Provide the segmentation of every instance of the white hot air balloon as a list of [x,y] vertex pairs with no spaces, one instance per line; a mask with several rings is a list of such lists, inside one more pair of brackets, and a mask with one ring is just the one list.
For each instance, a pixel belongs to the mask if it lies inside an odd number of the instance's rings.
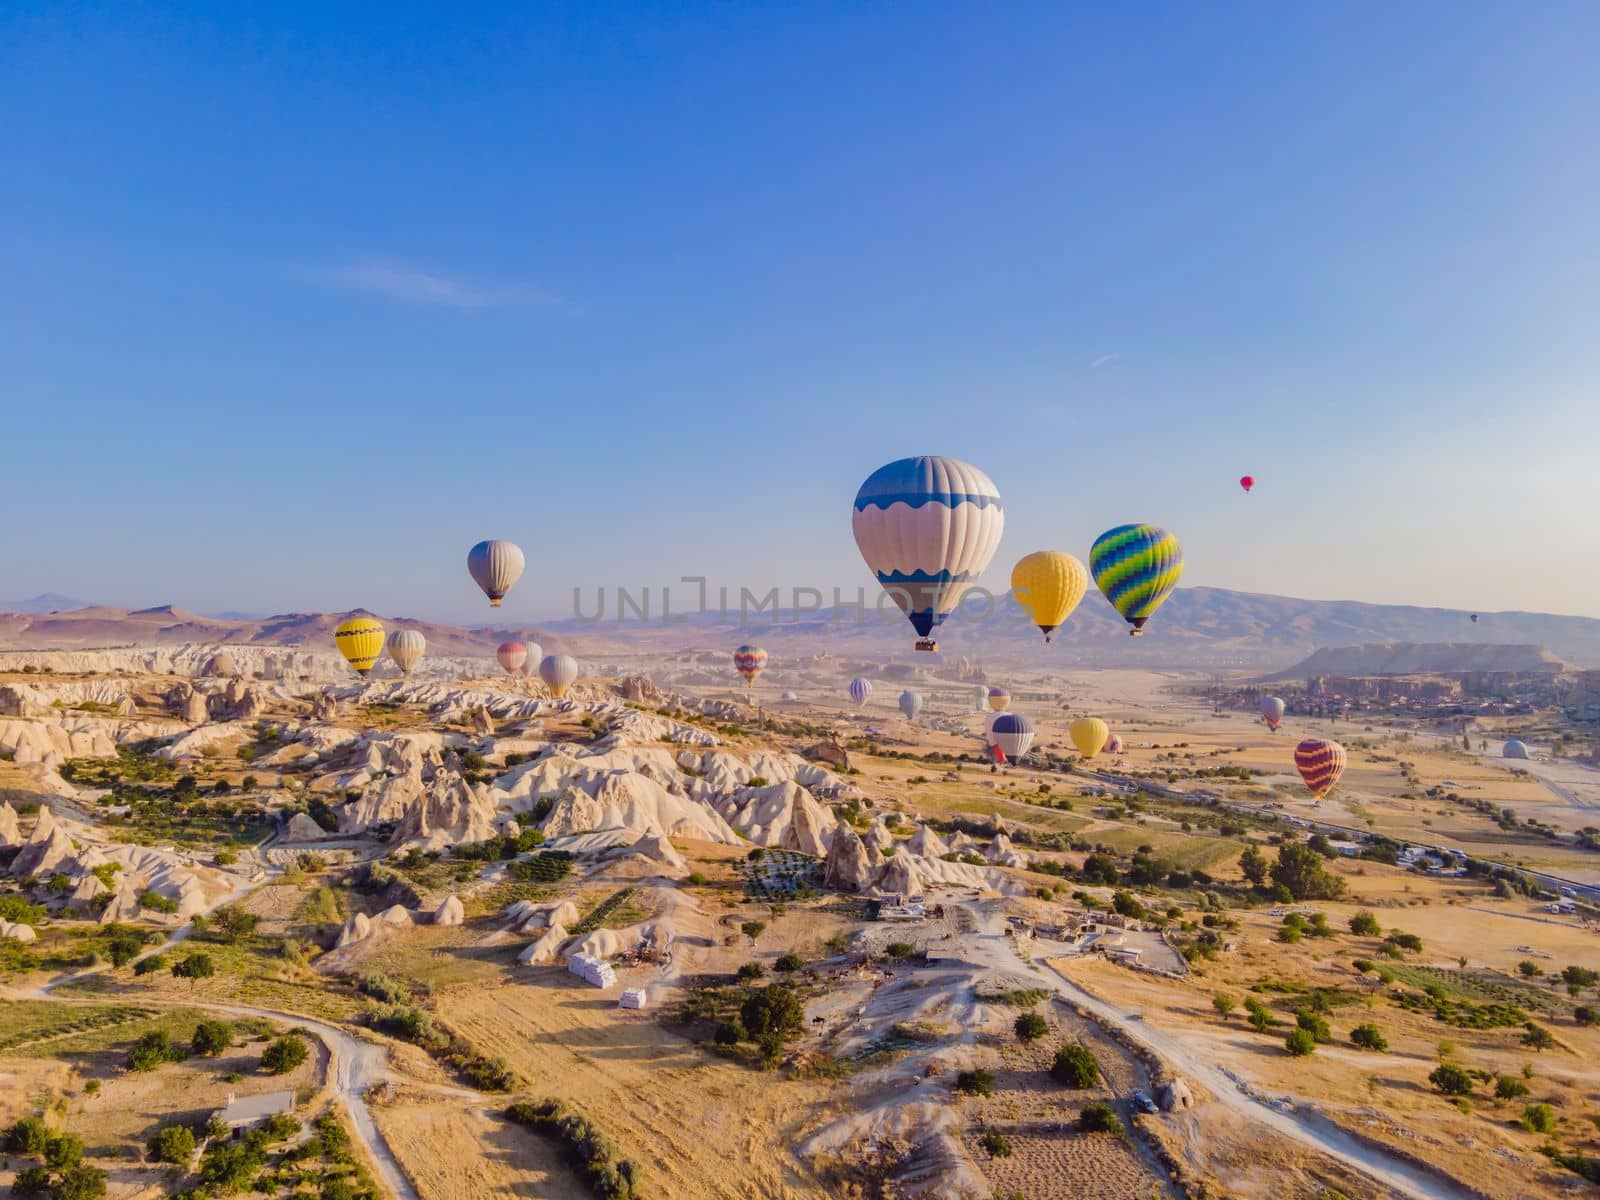
[[965,591],[985,569],[998,547],[1005,523],[1001,499],[993,482],[978,468],[954,458],[922,456],[898,460],[876,470],[861,486],[853,505],[852,530],[862,556],[884,590],[904,612],[919,636],[918,650],[937,650],[931,633],[956,607]]
[[1011,712],[1000,712],[990,724],[990,741],[1010,760],[1015,760],[1026,754],[1034,739],[1035,731],[1032,720],[1023,714]]
[[397,629],[389,634],[386,641],[386,648],[389,656],[404,676],[408,675],[424,655],[427,643],[423,634],[415,630]]
[[975,711],[982,713],[991,711],[988,704],[989,689],[979,684],[973,692]]
[[579,670],[577,661],[569,655],[550,655],[540,661],[539,670],[540,677],[556,698],[561,698],[578,676]]
[[914,720],[924,706],[924,697],[919,693],[907,690],[901,693],[898,701],[900,709],[908,720]]
[[490,540],[477,543],[469,552],[467,563],[469,574],[489,599],[491,607],[499,607],[503,598],[522,575],[525,565],[524,553],[518,546],[506,540]]

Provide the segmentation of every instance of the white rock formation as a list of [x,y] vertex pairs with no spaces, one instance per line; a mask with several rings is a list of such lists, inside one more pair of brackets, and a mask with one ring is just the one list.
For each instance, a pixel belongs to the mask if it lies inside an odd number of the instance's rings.
[[4,920],[0,920],[0,938],[6,938],[25,943],[34,941],[37,936],[36,932],[31,926],[21,923],[14,923]]
[[336,944],[336,949],[345,947],[355,942],[364,940],[370,936],[373,930],[373,925],[369,917],[362,913],[356,913],[349,918],[342,929]]
[[21,844],[21,838],[17,813],[8,801],[0,800],[0,848],[15,846]]
[[519,953],[517,957],[518,962],[529,965],[540,965],[554,962],[560,953],[562,945],[568,938],[567,929],[561,925],[551,925],[548,929]]
[[11,873],[19,878],[46,876],[69,864],[75,855],[75,848],[65,829],[58,824],[49,808],[41,808],[32,832],[11,864]]
[[950,848],[935,830],[923,824],[905,843],[905,850],[920,857],[939,858],[950,852]]
[[866,888],[871,882],[874,874],[869,861],[866,848],[856,831],[847,825],[841,824],[835,833],[825,861],[824,878],[827,886],[843,891],[856,892]]
[[464,909],[462,903],[455,895],[446,898],[433,913],[432,924],[446,926],[460,926],[464,920]]
[[833,813],[816,802],[808,791],[790,779],[757,788],[744,787],[717,804],[718,811],[734,828],[744,833],[753,843],[765,847],[786,849],[818,857],[825,855],[839,821]]

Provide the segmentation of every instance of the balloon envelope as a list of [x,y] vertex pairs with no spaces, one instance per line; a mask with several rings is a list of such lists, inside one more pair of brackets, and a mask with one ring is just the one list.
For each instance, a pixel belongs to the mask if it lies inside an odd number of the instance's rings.
[[990,725],[989,735],[991,743],[999,748],[1009,759],[1017,759],[1026,753],[1034,740],[1035,728],[1030,718],[1020,713],[1002,712],[996,716]]
[[850,682],[849,689],[850,695],[857,705],[864,705],[872,692],[872,683],[864,677],[857,677]]
[[417,631],[400,629],[389,634],[386,644],[386,648],[390,658],[404,675],[408,675],[421,659],[425,652],[426,644],[424,635]]
[[1302,741],[1295,749],[1295,763],[1311,795],[1319,799],[1328,794],[1338,782],[1345,768],[1347,758],[1345,748],[1338,743],[1330,740],[1313,738]]
[[900,709],[908,720],[915,718],[924,706],[924,698],[920,693],[906,691],[901,693],[898,700]]
[[975,711],[982,712],[988,710],[988,689],[980,685],[975,688],[973,694],[975,707]]
[[878,469],[863,483],[853,504],[852,531],[865,563],[924,640],[953,611],[966,589],[985,569],[998,546],[1004,527],[1003,503],[993,482],[980,469],[954,458],[923,456],[897,460]]
[[768,660],[768,654],[764,649],[758,646],[746,644],[738,647],[733,654],[733,659],[736,670],[746,681],[747,685],[751,685],[764,669]]
[[1044,634],[1046,643],[1051,641],[1055,630],[1067,619],[1086,593],[1089,583],[1088,572],[1080,560],[1061,551],[1049,550],[1029,554],[1016,563],[1011,573],[1011,587],[1018,600]]
[[527,641],[523,643],[526,649],[526,658],[520,670],[521,674],[526,677],[530,677],[537,671],[538,665],[545,657],[541,644],[531,641]]
[[1119,735],[1112,733],[1108,737],[1103,748],[1103,752],[1114,754],[1122,753],[1123,747],[1123,742]]
[[1274,696],[1264,696],[1261,702],[1261,710],[1265,723],[1275,732],[1286,712],[1286,704],[1281,698]]
[[1241,477],[1240,481],[1240,485],[1245,492],[1250,492],[1255,484],[1254,476],[1246,475]]
[[1092,759],[1104,748],[1110,734],[1107,724],[1099,718],[1085,717],[1073,721],[1069,727],[1069,738],[1085,759]]
[[474,545],[468,555],[467,564],[470,575],[487,597],[492,607],[499,607],[502,599],[524,572],[525,562],[522,550],[512,542],[501,540],[488,540]]
[[371,617],[353,617],[337,626],[334,632],[335,643],[340,653],[358,674],[365,676],[369,673],[384,650],[385,641],[383,625]]
[[1090,551],[1090,569],[1098,587],[1115,609],[1133,627],[1131,632],[1137,636],[1148,619],[1165,600],[1181,578],[1184,562],[1182,550],[1177,538],[1169,532],[1149,524],[1128,524],[1109,530],[1096,539]]
[[1010,693],[1004,688],[996,686],[988,689],[985,699],[989,708],[994,711],[1004,711],[1010,703]]
[[504,671],[508,674],[515,674],[525,665],[529,657],[529,648],[522,643],[513,641],[500,644],[497,649],[496,654],[497,660]]
[[561,698],[578,676],[579,670],[577,661],[569,655],[551,655],[542,659],[539,665],[539,673],[541,678],[556,698]]

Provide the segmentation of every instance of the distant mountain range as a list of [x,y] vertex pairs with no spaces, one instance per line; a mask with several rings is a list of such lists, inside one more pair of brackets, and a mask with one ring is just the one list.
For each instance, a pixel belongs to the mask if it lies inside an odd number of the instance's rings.
[[1539,645],[1462,643],[1406,643],[1402,642],[1323,648],[1296,665],[1270,677],[1277,680],[1304,679],[1316,676],[1362,677],[1392,675],[1455,674],[1478,672],[1515,672],[1527,674],[1554,675],[1572,667]]
[[[1475,624],[1466,611],[1341,601],[1314,601],[1206,588],[1175,591],[1139,639],[1126,636],[1127,626],[1098,594],[1088,595],[1049,647],[1008,600],[989,621],[951,619],[938,633],[944,654],[996,665],[1286,669],[1321,648],[1396,643],[1439,643],[1462,647],[1505,647],[1505,662],[1523,661],[1540,647],[1580,667],[1600,668],[1600,619],[1532,613],[1483,613]],[[912,651],[913,633],[893,609],[880,614],[767,612],[743,622],[714,613],[693,616],[685,623],[562,620],[531,625],[471,628],[379,615],[386,625],[423,631],[433,652],[456,655],[484,654],[500,641],[533,638],[548,648],[607,654],[634,650],[713,649],[757,639],[774,654],[800,658],[823,654],[880,661],[930,661]],[[37,649],[193,642],[329,646],[333,627],[349,614],[284,614],[262,618],[205,617],[170,606],[133,611],[102,606],[0,613],[0,648]]]
[[26,599],[0,602],[0,610],[26,614],[44,614],[59,611],[65,611],[87,607],[87,602],[57,593],[45,593]]

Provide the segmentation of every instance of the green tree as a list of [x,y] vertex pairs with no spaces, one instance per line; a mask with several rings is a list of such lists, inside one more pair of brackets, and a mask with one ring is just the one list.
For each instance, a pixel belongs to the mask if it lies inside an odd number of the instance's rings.
[[740,927],[742,933],[749,938],[753,945],[767,927],[766,922],[759,920],[750,920],[742,923]]
[[1526,1023],[1525,1032],[1521,1040],[1523,1044],[1537,1051],[1541,1051],[1552,1048],[1556,1045],[1556,1040],[1548,1029],[1531,1021]]
[[1362,936],[1379,936],[1381,932],[1381,926],[1374,914],[1366,910],[1361,910],[1351,916],[1348,923],[1351,933]]
[[104,1171],[84,1163],[78,1162],[62,1171],[51,1188],[51,1200],[100,1200],[107,1192],[107,1175]]
[[1289,1032],[1285,1041],[1285,1048],[1290,1055],[1298,1057],[1305,1056],[1312,1054],[1316,1047],[1316,1038],[1309,1030],[1297,1027]]
[[1467,1069],[1457,1064],[1448,1062],[1439,1064],[1428,1076],[1429,1082],[1439,1091],[1445,1095],[1463,1097],[1471,1094],[1474,1086],[1473,1076]]
[[189,979],[192,989],[198,980],[209,978],[215,975],[215,964],[209,955],[202,952],[192,952],[172,965],[171,972],[175,977]]
[[1530,1090],[1527,1084],[1522,1080],[1512,1076],[1501,1075],[1496,1078],[1495,1091],[1496,1098],[1500,1100],[1509,1100],[1527,1096]]
[[1051,1076],[1058,1082],[1068,1087],[1080,1089],[1093,1088],[1098,1084],[1101,1074],[1097,1059],[1088,1048],[1079,1043],[1071,1042],[1060,1046],[1050,1069]]
[[1240,870],[1251,885],[1257,888],[1262,887],[1268,878],[1269,862],[1257,847],[1252,844],[1246,847],[1239,860]]
[[128,1069],[137,1072],[152,1071],[167,1063],[182,1060],[185,1051],[173,1044],[169,1035],[163,1030],[153,1030],[142,1036],[130,1049],[126,1062]]
[[988,1096],[993,1093],[995,1081],[993,1073],[983,1068],[974,1068],[958,1072],[954,1085],[956,1090],[964,1094]]
[[1350,1035],[1351,1043],[1363,1049],[1381,1052],[1387,1050],[1388,1046],[1386,1039],[1377,1026],[1372,1023],[1363,1023],[1353,1028]]
[[148,1141],[149,1155],[157,1161],[182,1166],[187,1165],[193,1158],[196,1147],[196,1141],[191,1128],[181,1124],[161,1127]]
[[143,947],[143,943],[139,936],[130,932],[119,932],[110,938],[107,945],[107,953],[114,967],[119,968],[130,962],[137,957]]
[[1520,1123],[1530,1132],[1544,1134],[1551,1134],[1556,1128],[1556,1114],[1554,1109],[1549,1103],[1535,1103],[1525,1107]]
[[1121,1135],[1124,1131],[1115,1110],[1109,1105],[1099,1101],[1085,1106],[1080,1113],[1078,1124],[1082,1132],[1105,1132]]
[[206,1020],[197,1024],[191,1043],[191,1047],[194,1053],[212,1057],[220,1055],[233,1045],[233,1028],[229,1022],[217,1020]]
[[1294,901],[1337,899],[1344,895],[1347,889],[1343,880],[1328,871],[1322,858],[1304,844],[1288,843],[1279,847],[1278,860],[1271,869],[1270,876],[1275,884],[1286,889]]
[[4,1141],[4,1147],[6,1151],[34,1157],[42,1157],[49,1143],[50,1131],[41,1118],[29,1115],[20,1119],[6,1130]]
[[800,1035],[804,1025],[804,1008],[796,992],[785,984],[775,983],[753,993],[742,1003],[740,1015],[742,1023],[748,1032],[757,1037],[767,1034],[773,1034],[785,1039]]
[[221,940],[228,944],[234,944],[253,934],[259,925],[259,916],[235,905],[231,905],[217,910],[213,915],[214,926]]
[[1019,1040],[1025,1042],[1032,1042],[1047,1033],[1049,1029],[1049,1023],[1043,1015],[1033,1011],[1028,1011],[1019,1014],[1014,1023],[1014,1031]]
[[303,1064],[309,1058],[309,1047],[303,1038],[291,1032],[275,1040],[262,1052],[261,1067],[269,1074],[276,1075],[287,1074]]
[[51,1189],[50,1171],[42,1166],[28,1166],[18,1171],[14,1178],[10,1194],[15,1197],[42,1197],[50,1195]]
[[1229,1017],[1236,1006],[1236,1001],[1233,996],[1225,994],[1217,994],[1212,997],[1212,1006],[1218,1015],[1224,1018]]

